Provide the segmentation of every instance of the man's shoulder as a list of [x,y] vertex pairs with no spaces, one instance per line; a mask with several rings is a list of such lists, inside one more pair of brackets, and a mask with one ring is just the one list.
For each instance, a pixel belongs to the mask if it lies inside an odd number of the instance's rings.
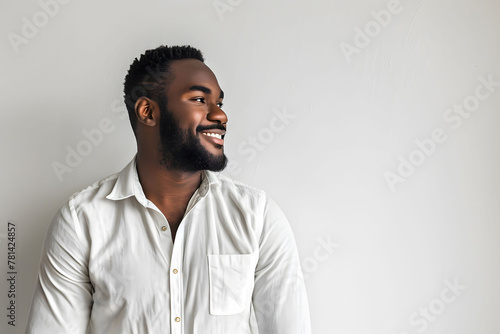
[[109,195],[115,184],[117,180],[120,173],[119,172],[103,178],[84,188],[72,194],[69,199],[70,202],[78,203],[91,201],[94,200],[103,199]]

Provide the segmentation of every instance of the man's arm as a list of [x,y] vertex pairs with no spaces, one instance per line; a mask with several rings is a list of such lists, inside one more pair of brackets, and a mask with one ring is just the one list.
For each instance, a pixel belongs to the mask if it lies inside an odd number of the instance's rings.
[[264,209],[264,223],[260,241],[259,259],[256,268],[253,298],[253,304],[260,334],[310,334],[311,332],[307,297],[296,246],[292,231],[288,221],[278,206],[272,201],[268,200]]
[[80,241],[83,233],[79,227],[76,215],[70,201],[68,205],[64,206],[56,215],[49,227],[46,235],[41,260],[38,278],[33,298],[26,334],[86,333],[92,306],[92,287],[88,274],[88,249]]

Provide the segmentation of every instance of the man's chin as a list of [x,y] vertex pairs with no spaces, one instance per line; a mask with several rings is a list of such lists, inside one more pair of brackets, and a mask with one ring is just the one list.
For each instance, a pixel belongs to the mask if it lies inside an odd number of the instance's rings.
[[206,169],[214,172],[218,172],[222,171],[226,168],[228,161],[227,157],[223,154],[219,161],[212,161]]

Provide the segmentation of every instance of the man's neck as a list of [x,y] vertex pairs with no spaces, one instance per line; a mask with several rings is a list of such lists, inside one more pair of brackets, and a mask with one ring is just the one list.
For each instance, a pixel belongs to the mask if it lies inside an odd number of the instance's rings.
[[168,207],[169,204],[177,204],[185,202],[186,206],[189,200],[201,183],[202,171],[192,172],[188,172],[176,170],[169,170],[162,166],[157,160],[142,156],[138,153],[137,158],[137,170],[140,182],[146,197],[159,207]]

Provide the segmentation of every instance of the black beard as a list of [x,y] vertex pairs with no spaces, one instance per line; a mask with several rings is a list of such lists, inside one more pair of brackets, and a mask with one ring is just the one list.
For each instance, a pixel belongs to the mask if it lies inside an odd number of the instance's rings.
[[165,168],[187,172],[195,172],[203,170],[217,171],[221,171],[227,166],[227,158],[225,154],[215,155],[206,150],[201,143],[199,138],[192,134],[187,130],[181,129],[178,122],[167,108],[167,101],[166,96],[161,96],[158,102],[160,110],[160,162]]

